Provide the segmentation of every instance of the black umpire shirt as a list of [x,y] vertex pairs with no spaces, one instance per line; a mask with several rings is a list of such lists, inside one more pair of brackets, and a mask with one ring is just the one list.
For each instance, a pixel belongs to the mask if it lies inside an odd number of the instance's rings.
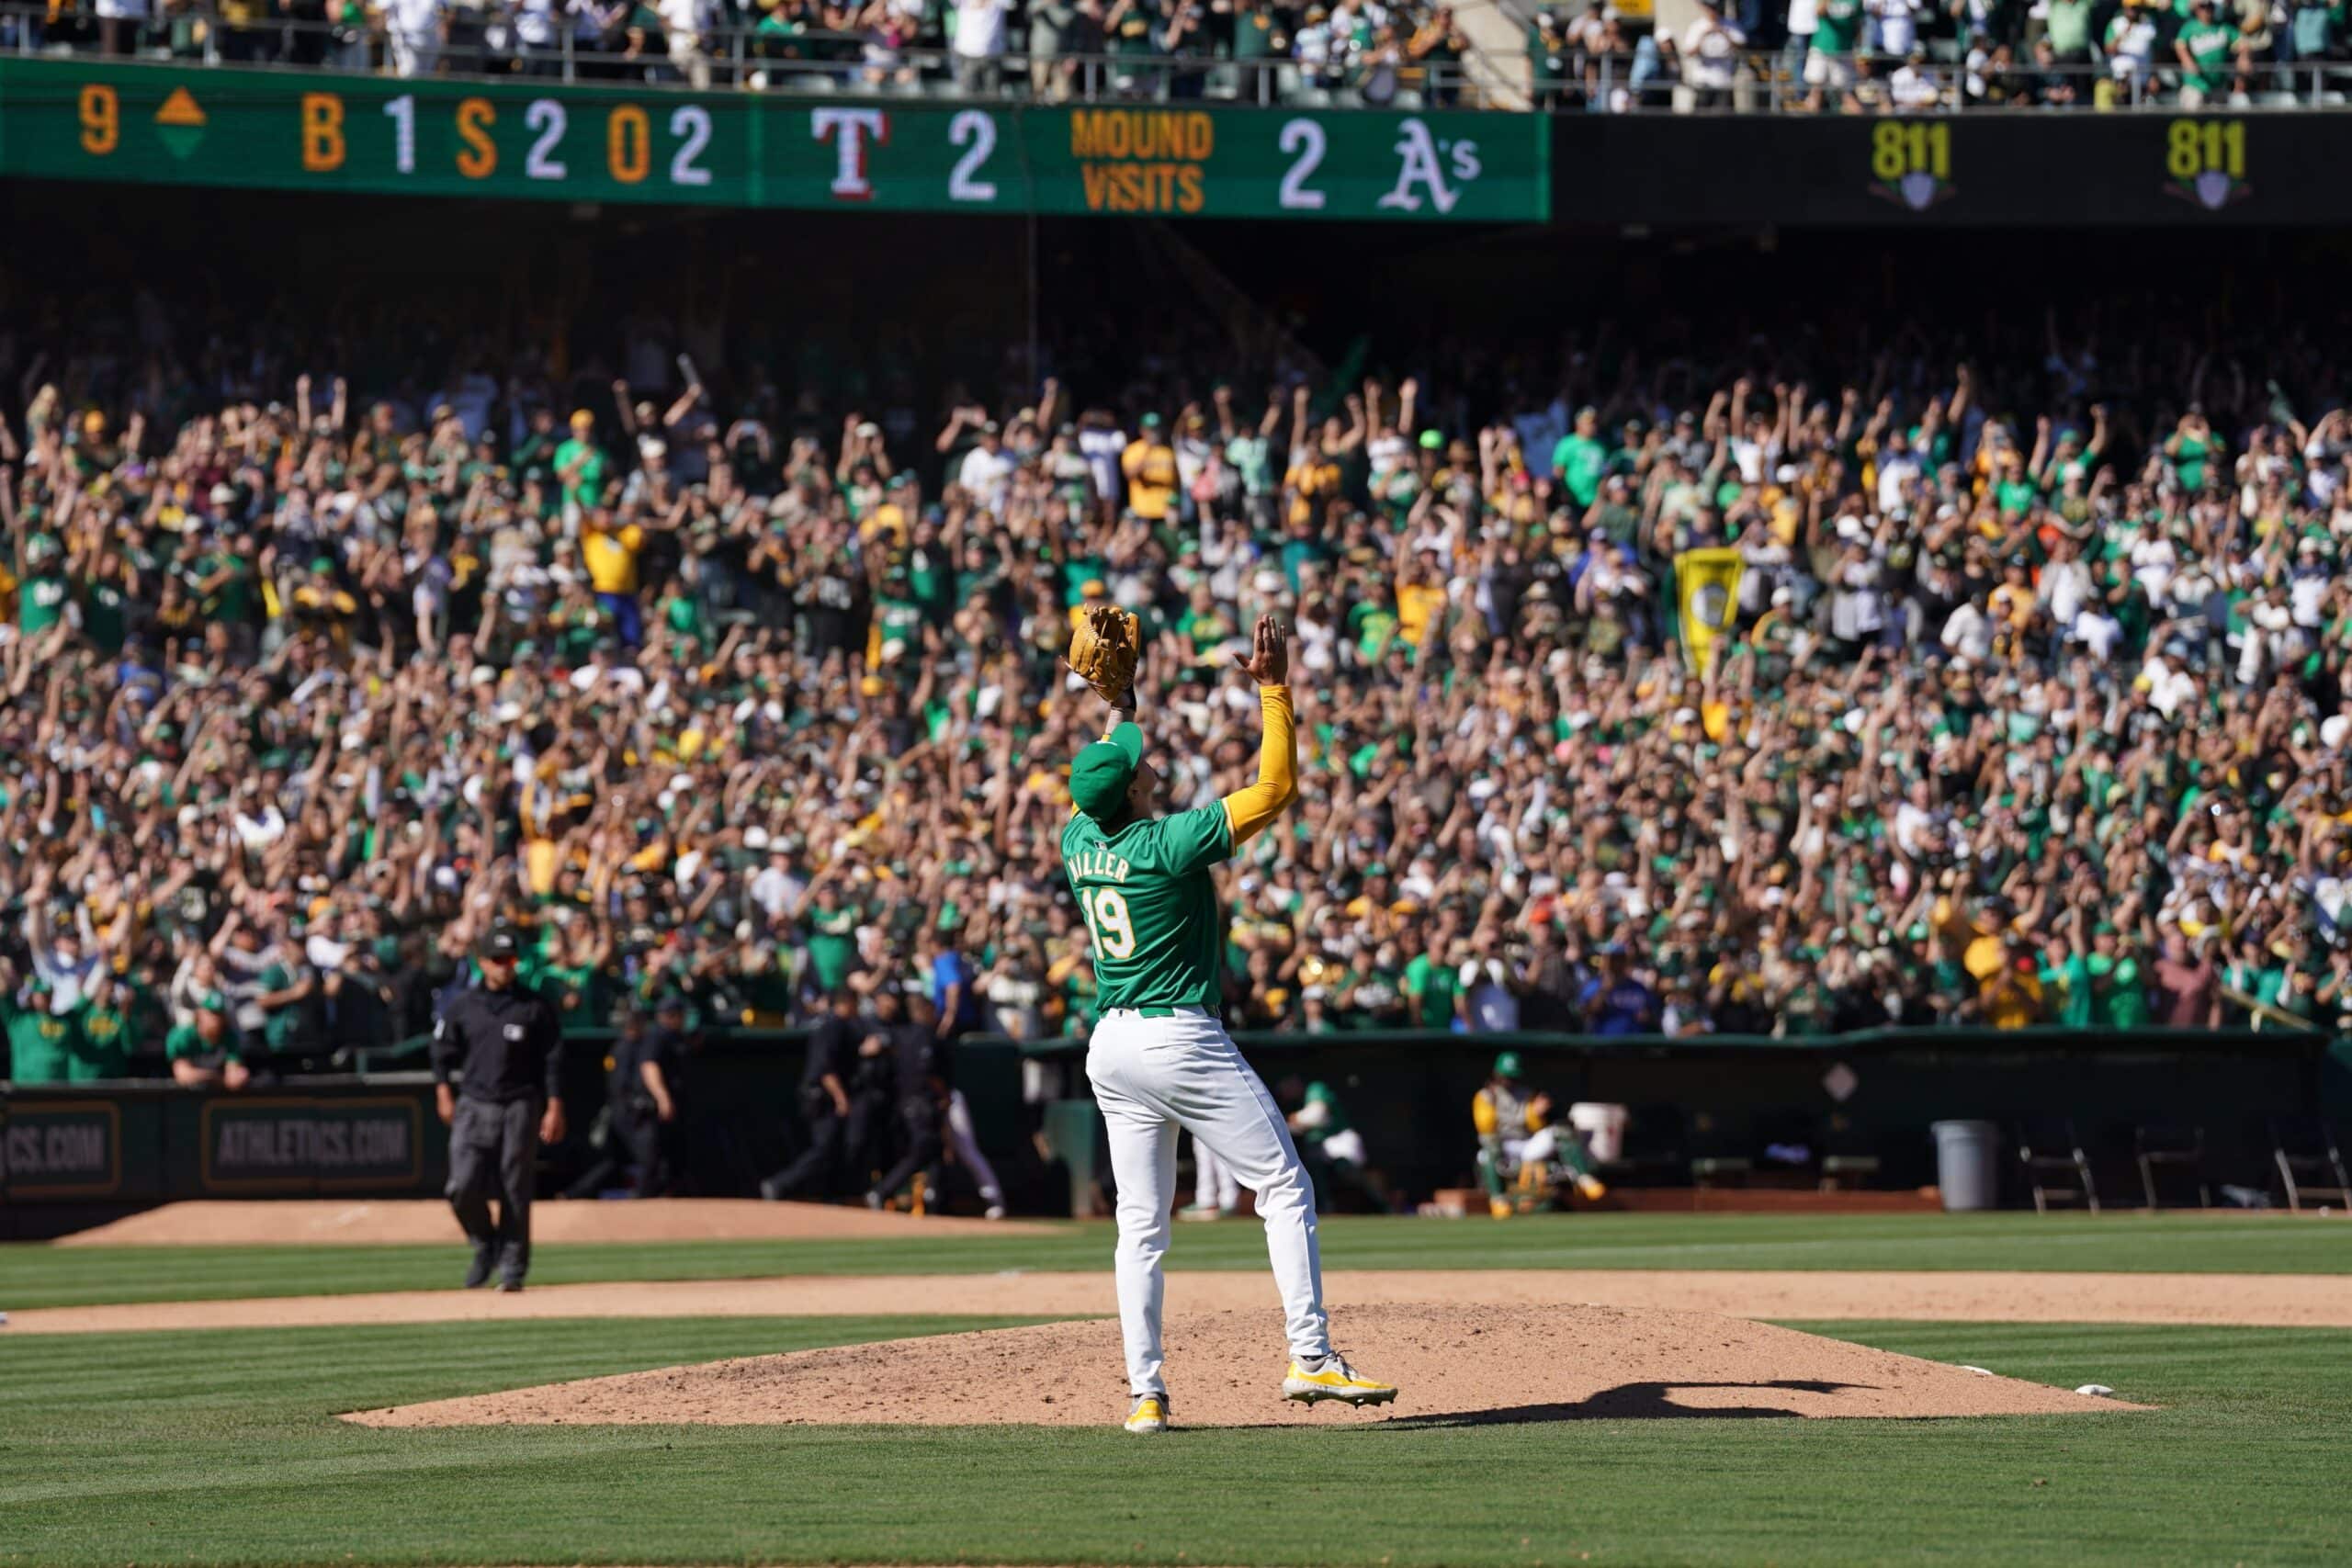
[[854,1092],[859,1061],[857,1052],[864,1032],[857,1021],[828,1014],[812,1030],[807,1044],[807,1054],[799,1088],[803,1097],[823,1100],[829,1111],[831,1104],[821,1081],[829,1074],[839,1078],[845,1094]]
[[890,1043],[896,1067],[896,1091],[901,1100],[934,1098],[934,1079],[943,1087],[952,1087],[951,1043],[938,1040],[932,1027],[909,1021],[887,1027],[881,1032]]
[[435,1085],[448,1083],[453,1070],[463,1068],[462,1093],[469,1099],[494,1103],[510,1103],[537,1097],[560,1098],[561,1036],[559,1008],[519,982],[501,992],[480,987],[462,991],[446,1004],[435,1026],[430,1050]]
[[642,1067],[649,1061],[662,1068],[665,1087],[675,1099],[682,1094],[685,1037],[676,1030],[658,1025],[638,1033],[634,1038],[625,1035],[614,1043],[612,1077],[609,1088],[610,1103],[650,1114],[655,1103],[643,1079]]

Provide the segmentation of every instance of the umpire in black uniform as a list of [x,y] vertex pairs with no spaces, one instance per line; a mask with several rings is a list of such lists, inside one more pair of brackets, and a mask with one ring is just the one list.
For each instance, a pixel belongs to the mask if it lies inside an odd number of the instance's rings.
[[[521,1291],[529,1262],[529,1211],[534,1190],[537,1143],[560,1143],[566,1129],[560,1093],[561,1036],[559,1008],[515,980],[520,941],[511,925],[493,926],[477,951],[480,985],[449,997],[435,1022],[431,1053],[438,1113],[451,1128],[448,1198],[474,1251],[464,1286],[482,1287],[496,1270],[500,1291]],[[492,1223],[489,1201],[493,1194],[501,1201],[497,1223]],[[453,1092],[449,1079],[462,1068],[462,1090]]]
[[936,1010],[928,996],[917,991],[901,999],[892,991],[880,994],[881,1034],[895,1066],[896,1093],[905,1148],[899,1160],[865,1196],[868,1208],[882,1209],[919,1172],[933,1173],[932,1190],[936,1192],[936,1172],[944,1157],[944,1125],[952,1083],[952,1043],[938,1038]]
[[884,1043],[867,1034],[858,1021],[856,995],[846,987],[836,987],[828,998],[828,1011],[810,1032],[798,1093],[809,1143],[797,1159],[760,1182],[760,1193],[769,1201],[781,1201],[810,1189],[819,1196],[827,1196],[838,1164],[856,1172],[861,1182],[871,1175],[866,1160],[876,1111],[888,1106],[892,1093],[880,1086],[885,1077],[872,1066],[882,1057]]

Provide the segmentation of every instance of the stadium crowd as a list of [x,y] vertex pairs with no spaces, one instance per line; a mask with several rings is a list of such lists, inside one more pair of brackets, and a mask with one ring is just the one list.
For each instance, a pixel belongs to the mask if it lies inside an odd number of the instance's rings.
[[669,343],[570,372],[453,347],[431,371],[355,385],[224,325],[190,343],[138,300],[65,336],[0,335],[0,895],[10,913],[0,985],[20,1080],[164,1070],[196,1084],[413,1035],[493,919],[526,932],[526,974],[582,1029],[674,994],[707,1025],[805,1020],[828,992],[914,980],[949,1002],[944,1025],[1041,1038],[1088,1027],[1092,970],[1056,854],[1068,761],[1104,716],[1059,665],[1075,607],[1107,597],[1144,618],[1142,713],[1177,807],[1216,797],[1249,773],[1258,708],[1228,660],[1260,612],[1291,623],[1303,752],[1301,804],[1227,870],[1231,1020],[1249,1027],[1815,1032],[1892,1023],[2140,1027],[2307,1019],[2345,1006],[2352,798],[2346,774],[2352,424],[2311,341],[2277,343],[2272,367],[2115,342],[2052,314],[2045,350],[1973,367],[1917,344],[1833,356],[1817,341],[1648,359],[1602,335],[1549,368],[1464,348],[1439,383],[1333,372],[1231,385],[1179,354],[1092,344],[1040,382],[952,392],[937,420],[882,375],[852,396],[733,367],[725,398]]
[[1875,114],[1989,107],[2102,107],[2150,102],[2184,107],[2336,101],[2347,56],[2345,0],[1703,0],[1670,27],[1648,8],[1580,0],[1526,6],[1525,61],[1493,54],[1487,74],[1508,91],[1465,94],[1474,47],[1449,6],[1422,0],[97,0],[88,5],[0,3],[0,50],[87,49],[107,53],[385,72],[395,75],[506,74],[748,87],[930,88],[1040,98],[1224,96],[1261,103],[1335,93],[1347,103],[1634,110],[1725,108]]
[[808,85],[871,89],[932,86],[994,96],[1012,90],[1053,102],[1078,96],[1196,98],[1210,93],[1256,102],[1308,91],[1343,91],[1363,104],[1460,102],[1466,42],[1449,6],[1415,0],[96,0],[94,6],[0,3],[0,49],[69,49],[246,64],[291,64],[402,75],[510,74],[761,88]]
[[1534,11],[1526,45],[1538,103],[1615,112],[1635,107],[1756,107],[1877,114],[1984,107],[2108,107],[2154,101],[2191,107],[2288,96],[2275,101],[2313,100],[2344,88],[2331,69],[2346,62],[2346,7],[2335,0],[1697,0],[1696,15],[1679,30],[1657,26],[1604,0],[1573,0]]

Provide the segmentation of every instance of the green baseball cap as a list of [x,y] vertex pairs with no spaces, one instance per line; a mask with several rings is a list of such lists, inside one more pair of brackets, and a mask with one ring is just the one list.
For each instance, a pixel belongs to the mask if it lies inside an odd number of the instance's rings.
[[1077,756],[1070,769],[1069,788],[1073,803],[1085,814],[1100,822],[1113,818],[1120,810],[1142,757],[1143,734],[1135,724],[1123,722],[1115,727],[1105,739],[1086,746]]
[[1522,1077],[1521,1058],[1516,1052],[1504,1052],[1497,1056],[1494,1066],[1494,1076],[1499,1078],[1515,1079]]

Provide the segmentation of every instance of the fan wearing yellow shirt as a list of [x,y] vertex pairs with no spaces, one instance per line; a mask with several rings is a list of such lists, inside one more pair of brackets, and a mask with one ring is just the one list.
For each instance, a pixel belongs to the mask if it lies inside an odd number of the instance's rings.
[[581,554],[599,606],[613,618],[618,640],[632,650],[641,643],[642,626],[638,594],[639,583],[639,558],[646,541],[643,528],[634,523],[616,524],[609,513],[599,507],[589,512],[583,519]]
[[1408,536],[1399,538],[1395,560],[1396,609],[1399,636],[1417,651],[1423,648],[1432,628],[1442,626],[1446,598],[1445,564],[1433,547],[1416,552]]
[[1121,468],[1127,484],[1127,508],[1146,522],[1158,523],[1167,519],[1175,498],[1178,476],[1174,452],[1162,434],[1162,420],[1157,412],[1147,412],[1139,420],[1140,434],[1126,446],[1121,457]]
[[1351,394],[1346,401],[1352,423],[1345,424],[1336,417],[1326,419],[1319,437],[1311,436],[1308,389],[1303,385],[1294,389],[1291,458],[1283,481],[1288,499],[1287,520],[1294,524],[1308,521],[1339,492],[1343,478],[1341,461],[1363,444],[1366,435],[1365,412],[1362,400]]

